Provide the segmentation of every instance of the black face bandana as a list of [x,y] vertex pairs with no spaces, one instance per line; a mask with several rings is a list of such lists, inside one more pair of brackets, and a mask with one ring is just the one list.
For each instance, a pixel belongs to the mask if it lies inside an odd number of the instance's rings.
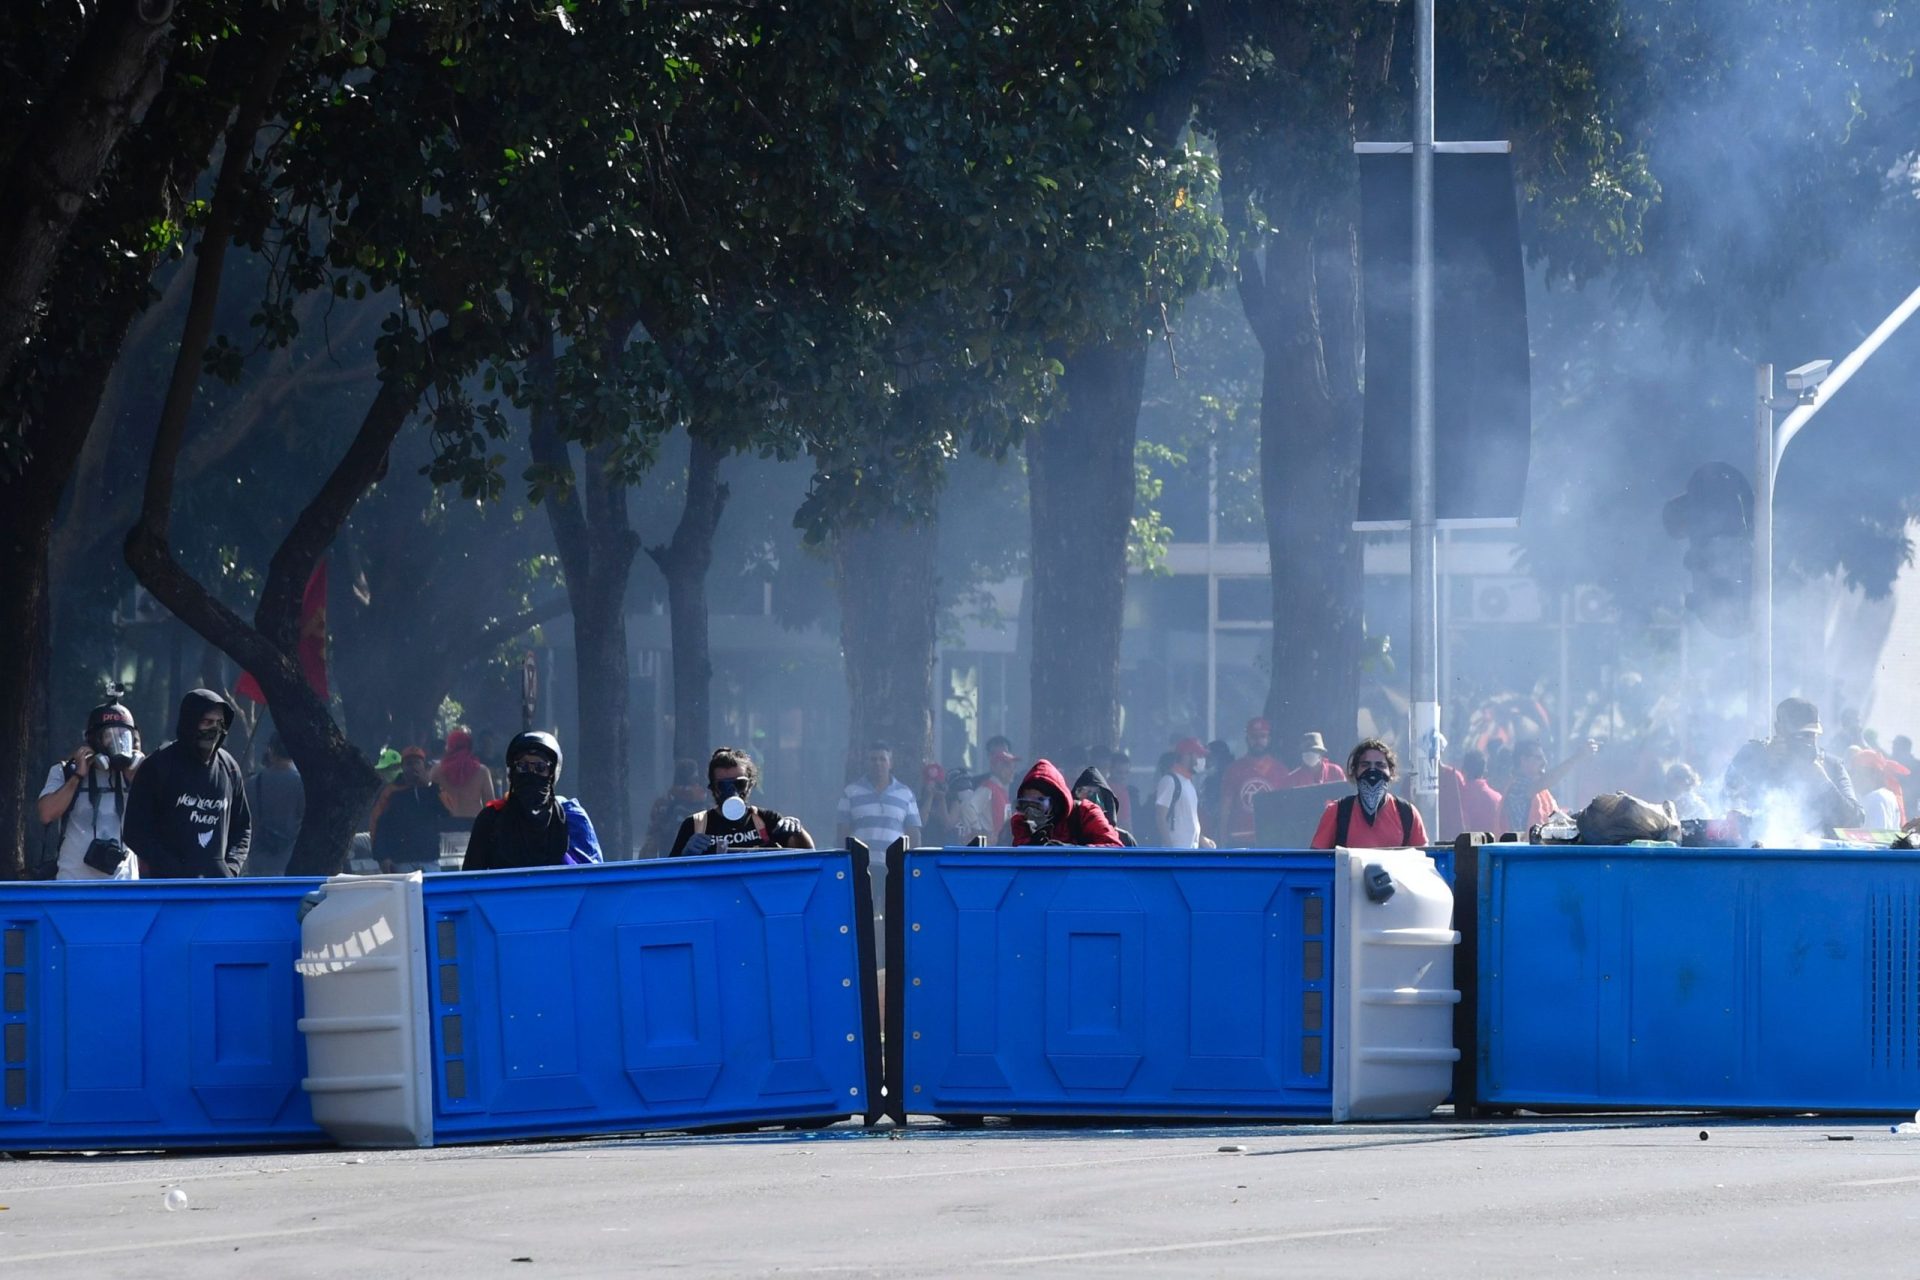
[[1357,778],[1359,803],[1370,821],[1378,811],[1385,797],[1389,776],[1385,770],[1375,767],[1363,771]]
[[551,802],[554,794],[552,777],[517,768],[510,774],[509,787],[510,795],[517,805],[529,812],[535,812],[546,808]]

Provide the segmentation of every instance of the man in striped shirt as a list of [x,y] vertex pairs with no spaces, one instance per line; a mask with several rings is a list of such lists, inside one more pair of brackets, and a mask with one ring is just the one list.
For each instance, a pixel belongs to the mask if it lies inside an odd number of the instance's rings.
[[838,839],[843,844],[849,835],[862,841],[877,859],[894,840],[904,837],[909,847],[917,846],[920,835],[921,819],[912,790],[892,776],[892,752],[886,743],[876,742],[869,746],[866,776],[846,786],[838,805]]

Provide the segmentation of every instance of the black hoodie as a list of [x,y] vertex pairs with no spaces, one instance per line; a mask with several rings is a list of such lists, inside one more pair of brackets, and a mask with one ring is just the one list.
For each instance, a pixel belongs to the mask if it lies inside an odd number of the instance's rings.
[[1105,776],[1097,767],[1087,766],[1073,784],[1075,794],[1085,788],[1092,788],[1094,793],[1092,798],[1106,816],[1125,846],[1135,846],[1135,841],[1131,833],[1120,826],[1118,797],[1109,784]]
[[197,739],[199,720],[209,709],[223,712],[222,742],[234,718],[234,708],[217,692],[196,688],[182,699],[174,741],[143,760],[129,791],[122,839],[138,857],[141,878],[226,878],[240,875],[249,851],[251,824],[243,777],[234,757],[218,746],[208,760]]

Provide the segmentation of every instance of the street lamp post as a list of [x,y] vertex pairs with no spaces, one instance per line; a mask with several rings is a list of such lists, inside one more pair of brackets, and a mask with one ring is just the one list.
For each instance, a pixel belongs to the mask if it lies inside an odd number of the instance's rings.
[[[1787,397],[1775,397],[1772,364],[1756,365],[1756,379],[1753,570],[1751,575],[1753,651],[1749,692],[1749,719],[1757,738],[1765,738],[1770,734],[1773,699],[1773,502],[1780,463],[1788,446],[1802,429],[1905,322],[1920,310],[1920,288],[1916,288],[1851,352],[1835,366],[1824,360],[1802,365],[1786,374]],[[1787,417],[1775,426],[1775,413],[1786,409]]]
[[1438,832],[1438,738],[1439,734],[1434,421],[1434,212],[1433,179],[1435,128],[1434,0],[1417,0],[1412,191],[1413,220],[1412,269],[1412,364],[1413,376],[1410,485],[1411,661],[1412,726],[1416,760],[1413,800],[1431,831]]

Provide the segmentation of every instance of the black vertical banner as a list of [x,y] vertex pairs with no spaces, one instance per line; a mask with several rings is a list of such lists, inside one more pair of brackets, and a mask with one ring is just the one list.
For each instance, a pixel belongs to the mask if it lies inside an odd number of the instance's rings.
[[[1520,514],[1530,452],[1530,372],[1524,270],[1510,154],[1501,153],[1442,153],[1434,156],[1436,513],[1439,520],[1514,519]],[[1363,283],[1365,315],[1365,404],[1358,521],[1406,522],[1410,516],[1411,358],[1411,154],[1361,154]]]

